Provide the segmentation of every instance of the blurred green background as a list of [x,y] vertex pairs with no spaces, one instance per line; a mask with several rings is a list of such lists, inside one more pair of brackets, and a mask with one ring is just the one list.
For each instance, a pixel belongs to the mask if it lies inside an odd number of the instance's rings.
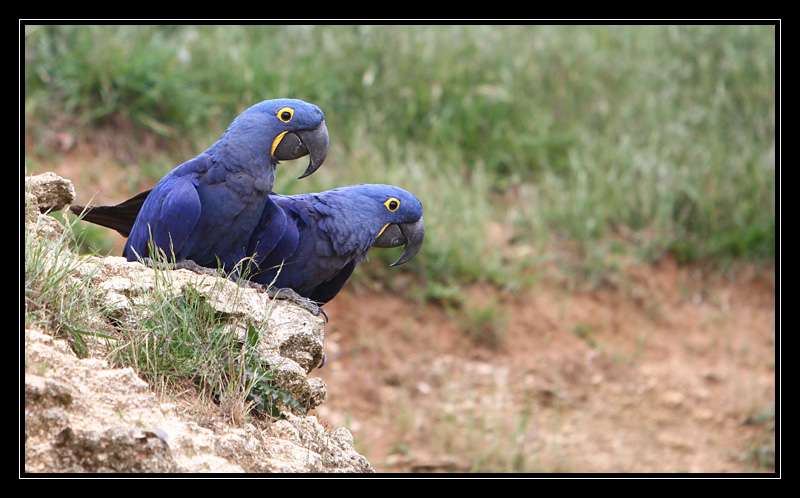
[[[263,27],[158,27],[30,26],[25,28],[25,126],[29,171],[58,159],[58,153],[45,146],[47,134],[58,128],[90,142],[96,130],[115,129],[135,146],[146,135],[158,145],[118,159],[133,188],[118,195],[120,201],[211,144],[241,110],[263,99],[294,96],[317,104],[326,112],[333,146],[326,166],[310,179],[294,181],[304,164],[281,165],[275,190],[282,193],[322,190],[345,184],[376,182],[397,184],[415,193],[424,203],[428,238],[417,262],[406,267],[429,281],[428,292],[440,298],[462,283],[487,282],[509,287],[524,284],[539,264],[551,264],[591,281],[616,268],[619,260],[652,261],[670,253],[680,261],[719,264],[742,260],[770,263],[774,258],[775,82],[773,26],[722,27],[482,26],[455,27],[309,26]],[[89,248],[109,250],[104,229],[90,229]],[[374,261],[363,273],[377,279],[390,274]],[[383,263],[398,255],[391,251],[375,251],[375,261]]]

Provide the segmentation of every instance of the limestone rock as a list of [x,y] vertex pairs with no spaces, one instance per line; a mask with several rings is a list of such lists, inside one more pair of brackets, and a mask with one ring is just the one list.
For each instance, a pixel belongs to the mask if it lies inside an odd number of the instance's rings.
[[[187,287],[194,288],[219,315],[241,322],[242,317],[247,322],[266,324],[266,333],[261,335],[257,347],[261,360],[273,370],[276,386],[288,392],[298,401],[297,414],[304,414],[324,401],[326,394],[324,383],[320,380],[306,376],[322,359],[324,335],[323,319],[298,306],[282,300],[273,300],[261,289],[245,288],[230,280],[209,275],[201,275],[187,270],[155,271],[137,262],[130,262],[120,257],[88,257],[80,270],[84,276],[89,277],[105,295],[103,300],[116,320],[134,322],[140,319],[139,311],[157,288],[166,295],[178,296]],[[240,340],[245,341],[246,330],[237,328]]]
[[48,172],[41,175],[25,177],[25,220],[26,228],[31,231],[37,236],[54,239],[60,236],[63,232],[63,226],[56,220],[49,216],[42,214],[51,211],[56,211],[62,209],[73,201],[75,196],[75,191],[71,182],[52,173]]
[[[27,472],[192,472],[202,470],[217,472],[242,472],[241,467],[214,454],[212,444],[201,445],[203,438],[213,440],[213,432],[180,420],[173,412],[162,412],[155,396],[144,382],[129,369],[112,369],[101,359],[79,360],[64,343],[38,330],[28,329],[25,335],[25,468]],[[185,441],[183,445],[174,445],[177,440]]]
[[341,428],[329,434],[313,416],[300,417],[289,415],[287,419],[274,422],[268,431],[259,432],[253,425],[237,433],[230,433],[216,441],[218,454],[238,459],[252,472],[305,472],[370,473],[374,471],[366,459],[355,451],[352,446],[352,437],[347,429]]
[[147,385],[130,368],[114,369],[101,359],[78,360],[64,342],[36,329],[27,329],[25,337],[25,470],[29,472],[374,472],[367,460],[353,449],[352,435],[342,427],[330,433],[312,416],[287,415],[285,419],[257,426],[204,428],[180,414],[174,403],[161,403]]
[[25,178],[26,193],[30,193],[36,200],[37,207],[41,213],[49,211],[57,211],[62,209],[73,202],[75,197],[75,190],[72,182],[57,175],[51,172]]

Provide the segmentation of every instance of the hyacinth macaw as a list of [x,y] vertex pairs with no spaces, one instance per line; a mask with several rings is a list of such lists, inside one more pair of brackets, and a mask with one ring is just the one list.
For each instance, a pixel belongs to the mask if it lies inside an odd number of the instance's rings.
[[251,280],[266,285],[272,283],[279,288],[288,288],[321,305],[334,298],[349,278],[355,268],[366,256],[371,247],[397,247],[405,244],[405,251],[392,266],[397,266],[410,260],[420,251],[424,237],[423,211],[421,201],[405,190],[391,185],[365,184],[339,188],[319,193],[287,196],[272,195],[269,208],[253,236],[250,248],[256,267]]
[[329,140],[323,113],[317,106],[293,98],[262,101],[242,112],[229,126],[221,138],[198,156],[176,167],[159,181],[137,208],[137,214],[123,251],[123,256],[132,261],[149,257],[149,240],[168,257],[180,261],[190,260],[201,266],[217,266],[218,261],[229,271],[246,255],[251,236],[260,222],[273,187],[277,162],[310,155],[310,162],[302,178],[311,174],[322,165],[327,153]]
[[[405,244],[405,251],[392,267],[407,262],[419,252],[424,238],[423,208],[421,202],[406,190],[391,185],[365,184],[339,188],[319,193],[291,195],[271,194],[267,200],[259,221],[250,234],[246,252],[246,256],[252,256],[251,265],[244,275],[252,281],[273,288],[292,290],[301,296],[320,305],[327,303],[338,293],[371,247],[398,247]],[[124,236],[129,236],[139,209],[147,205],[149,196],[155,191],[146,191],[118,205],[93,207],[72,206],[71,210],[87,221],[115,229]]]

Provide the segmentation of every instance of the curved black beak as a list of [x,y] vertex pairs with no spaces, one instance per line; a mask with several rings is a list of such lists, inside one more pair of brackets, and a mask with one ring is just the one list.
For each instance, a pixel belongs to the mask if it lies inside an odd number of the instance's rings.
[[305,130],[287,133],[281,140],[275,150],[274,155],[277,160],[292,160],[297,159],[306,155],[310,155],[310,162],[306,170],[298,179],[304,178],[314,173],[323,163],[327,155],[329,144],[329,137],[326,122],[323,120],[317,128],[310,130]]
[[405,224],[394,224],[387,227],[374,243],[373,246],[382,248],[395,247],[405,245],[405,250],[399,259],[389,266],[393,267],[401,265],[412,259],[421,249],[424,238],[425,229],[422,216],[417,222]]

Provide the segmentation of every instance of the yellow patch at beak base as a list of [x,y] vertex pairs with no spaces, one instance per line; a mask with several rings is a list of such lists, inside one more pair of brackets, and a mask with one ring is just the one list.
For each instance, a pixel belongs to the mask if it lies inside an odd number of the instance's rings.
[[280,143],[282,139],[288,132],[289,131],[284,131],[277,135],[273,141],[271,148],[271,155],[274,156],[274,154],[275,150]]
[[376,239],[380,237],[384,232],[390,224],[391,223],[388,223],[384,225],[376,237]]

